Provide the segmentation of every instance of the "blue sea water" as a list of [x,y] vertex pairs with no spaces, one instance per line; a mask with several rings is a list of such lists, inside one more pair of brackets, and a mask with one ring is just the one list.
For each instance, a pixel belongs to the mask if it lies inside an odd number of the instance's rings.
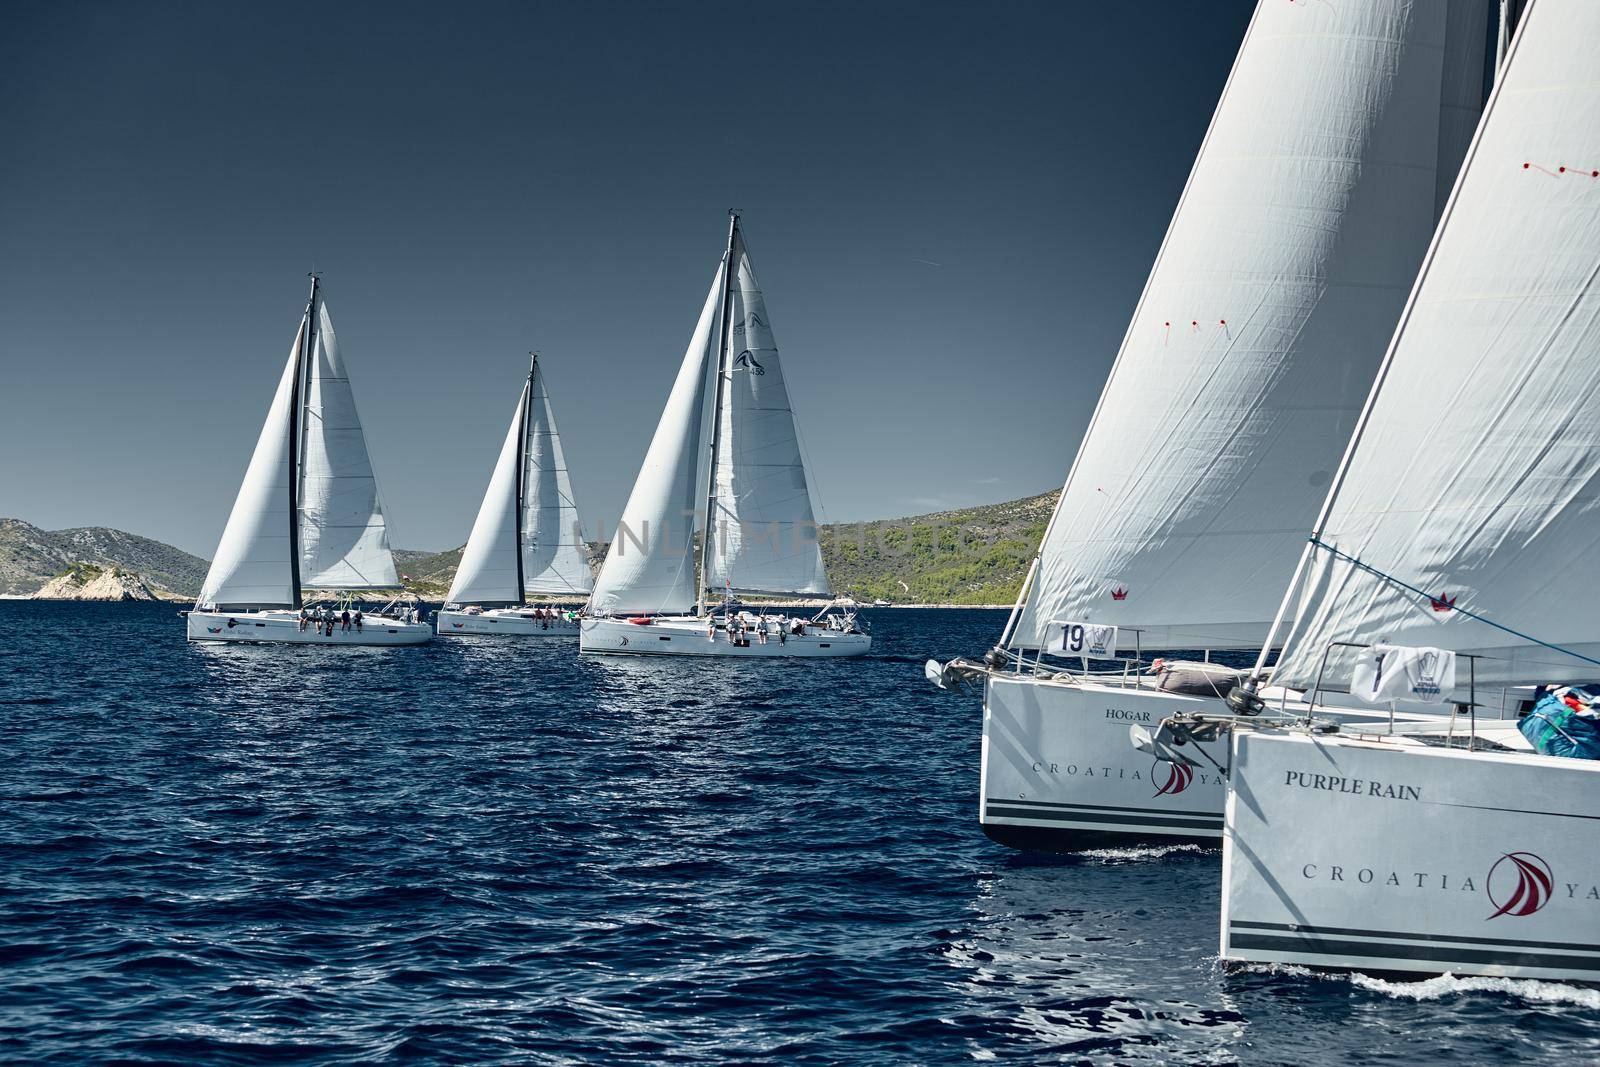
[[1600,991],[1545,983],[1443,978],[1408,984],[1216,965],[1219,858],[1196,849],[1110,852],[1070,860],[1029,858],[986,841],[975,821],[980,714],[976,700],[931,689],[920,677],[926,655],[981,652],[996,635],[1002,616],[978,611],[875,611],[876,654],[864,660],[753,664],[578,659],[573,642],[440,640],[419,649],[360,650],[187,646],[171,606],[8,602],[0,616],[0,1059],[33,1063],[712,1062],[962,1062],[974,1060],[1292,1064],[1593,1062],[1600,1054]]

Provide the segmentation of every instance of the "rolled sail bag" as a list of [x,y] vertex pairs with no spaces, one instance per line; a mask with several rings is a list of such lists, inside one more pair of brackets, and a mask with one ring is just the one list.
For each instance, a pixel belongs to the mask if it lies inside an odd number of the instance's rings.
[[1177,694],[1225,698],[1232,689],[1243,682],[1246,672],[1243,670],[1206,662],[1157,660],[1151,668],[1157,677],[1157,687],[1163,691]]
[[1539,754],[1595,760],[1600,758],[1600,710],[1595,703],[1596,698],[1585,690],[1573,687],[1563,687],[1548,692],[1518,724],[1519,730]]

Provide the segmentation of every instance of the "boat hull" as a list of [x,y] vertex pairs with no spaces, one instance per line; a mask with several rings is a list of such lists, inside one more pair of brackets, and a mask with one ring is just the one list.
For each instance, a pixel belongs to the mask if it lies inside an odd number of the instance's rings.
[[436,614],[437,632],[442,636],[508,636],[550,638],[576,638],[579,634],[579,627],[576,621],[558,620],[541,620],[530,617],[527,609],[499,609],[477,613],[448,610],[441,610]]
[[1356,970],[1600,981],[1600,763],[1508,752],[1480,752],[1274,731],[1237,731],[1223,862],[1221,952],[1225,959]]
[[648,624],[635,624],[621,619],[591,618],[582,620],[580,651],[586,654],[633,655],[664,655],[735,658],[837,658],[863,655],[871,649],[871,637],[864,634],[850,634],[808,627],[805,635],[789,635],[781,640],[773,633],[763,645],[753,633],[747,646],[732,644],[725,632],[718,630],[714,639],[708,639],[705,620],[681,617],[655,618]]
[[[1117,845],[1193,843],[1215,846],[1221,837],[1225,788],[1223,776],[1202,757],[1202,769],[1178,768],[1137,751],[1130,742],[1129,727],[1139,724],[1153,731],[1165,717],[1178,713],[1221,712],[1220,700],[1125,687],[1046,681],[1023,675],[990,674],[986,683],[981,754],[980,823],[987,837],[1021,850],[1066,853]],[[1203,747],[1222,765],[1226,752],[1220,743]]]
[[298,612],[288,610],[232,613],[193,610],[187,613],[187,639],[192,642],[241,643],[282,643],[329,646],[392,646],[421,644],[433,639],[433,627],[427,623],[403,623],[396,620],[367,615],[359,632],[353,625],[347,632],[337,623],[331,635],[311,626],[300,629]]

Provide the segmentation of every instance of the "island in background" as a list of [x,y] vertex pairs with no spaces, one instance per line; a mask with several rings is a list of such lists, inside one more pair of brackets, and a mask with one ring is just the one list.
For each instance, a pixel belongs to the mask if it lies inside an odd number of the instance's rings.
[[[897,605],[1011,606],[1059,494],[1051,492],[1003,503],[862,523],[825,524],[819,528],[819,540],[833,589],[864,604],[885,600]],[[137,600],[149,599],[192,600],[203,583],[209,561],[155,540],[109,528],[91,527],[48,532],[18,519],[0,519],[0,596],[57,599]],[[458,548],[442,552],[395,549],[394,556],[408,593],[425,600],[442,600],[462,556]],[[591,563],[597,569],[605,555],[607,544],[591,542]]]

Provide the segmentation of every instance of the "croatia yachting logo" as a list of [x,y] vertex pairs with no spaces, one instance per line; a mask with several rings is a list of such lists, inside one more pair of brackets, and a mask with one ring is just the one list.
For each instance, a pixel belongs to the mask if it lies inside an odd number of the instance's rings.
[[735,367],[743,366],[754,374],[759,375],[764,375],[766,369],[755,358],[751,350],[747,350],[741,352],[736,358],[734,362]]
[[1487,893],[1496,910],[1487,919],[1497,918],[1503,915],[1522,916],[1532,915],[1542,909],[1550,900],[1554,884],[1553,875],[1547,863],[1537,855],[1527,852],[1513,852],[1502,856],[1490,869],[1486,884]]
[[1111,598],[1115,601],[1123,601],[1127,599],[1128,591],[1126,588],[1120,586],[1112,591]]
[[1444,614],[1453,611],[1459,595],[1453,596],[1445,593],[1437,597],[1429,596],[1430,606],[1433,612]]
[[1166,762],[1157,759],[1151,766],[1151,782],[1161,780],[1161,768],[1166,767],[1165,779],[1153,796],[1176,795],[1187,789],[1193,780],[1193,770],[1186,765]]

